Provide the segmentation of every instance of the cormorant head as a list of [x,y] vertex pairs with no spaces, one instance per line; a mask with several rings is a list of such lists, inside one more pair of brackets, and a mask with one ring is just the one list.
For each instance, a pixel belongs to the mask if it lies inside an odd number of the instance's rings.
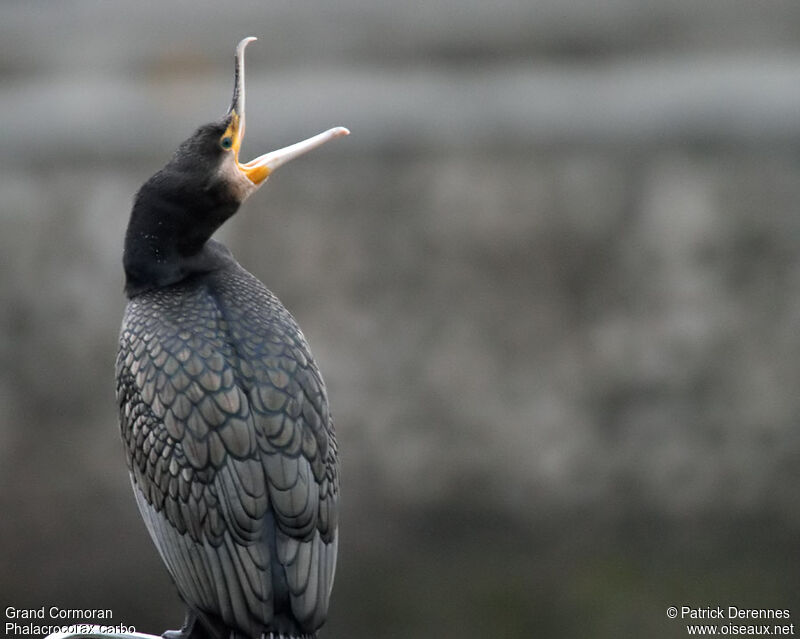
[[249,36],[239,43],[236,50],[234,91],[229,111],[219,121],[204,125],[180,145],[170,161],[143,185],[136,196],[125,240],[124,264],[126,273],[126,291],[131,295],[179,281],[193,272],[208,269],[208,264],[197,257],[202,253],[206,243],[223,222],[233,215],[245,199],[259,188],[278,167],[332,139],[350,133],[345,127],[336,127],[298,143],[263,155],[244,163],[240,161],[240,151],[245,132],[245,101],[244,52],[247,45],[257,39]]

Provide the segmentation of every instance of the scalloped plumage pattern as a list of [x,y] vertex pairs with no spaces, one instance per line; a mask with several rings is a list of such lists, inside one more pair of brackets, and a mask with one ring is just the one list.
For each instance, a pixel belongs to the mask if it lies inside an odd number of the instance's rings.
[[191,609],[241,636],[256,637],[273,632],[291,636],[312,635],[325,621],[336,562],[338,481],[337,447],[325,386],[302,332],[278,299],[254,277],[237,265],[134,297],[128,304],[121,329],[116,371],[121,430],[136,499],[148,529],[183,599]]

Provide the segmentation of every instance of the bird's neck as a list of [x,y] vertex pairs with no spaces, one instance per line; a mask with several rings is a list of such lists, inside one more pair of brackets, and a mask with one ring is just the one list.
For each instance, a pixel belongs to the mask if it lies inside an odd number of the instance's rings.
[[123,261],[126,276],[125,291],[128,298],[132,298],[144,292],[173,285],[199,274],[212,272],[235,262],[229,250],[220,243],[213,240],[206,241],[198,252],[183,256],[175,247],[159,241],[158,236],[126,238],[126,243]]
[[126,278],[125,292],[129,298],[150,290],[170,286],[196,274],[215,270],[232,258],[225,247],[209,239],[219,226],[235,212],[239,202],[221,200],[208,192],[190,184],[184,184],[172,174],[169,180],[157,180],[160,174],[156,174],[137,194],[126,233],[123,260]]

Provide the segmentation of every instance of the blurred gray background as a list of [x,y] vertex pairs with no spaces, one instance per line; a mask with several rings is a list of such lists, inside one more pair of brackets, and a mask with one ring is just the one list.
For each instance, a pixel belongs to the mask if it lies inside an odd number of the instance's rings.
[[353,134],[281,169],[220,233],[242,263],[277,293],[303,326],[329,385],[341,445],[343,509],[339,568],[326,638],[680,637],[686,630],[664,615],[668,605],[790,608],[798,624],[800,589],[800,2],[740,0],[542,0],[296,3],[288,1],[0,3],[0,553],[0,604],[14,607],[113,608],[114,620],[154,634],[181,624],[182,607],[139,518],[130,490],[116,420],[112,371],[123,301],[122,240],[133,194],[197,125],[221,116],[229,103],[234,45],[245,35],[260,37],[248,50],[248,133],[243,154],[247,159],[338,124]]

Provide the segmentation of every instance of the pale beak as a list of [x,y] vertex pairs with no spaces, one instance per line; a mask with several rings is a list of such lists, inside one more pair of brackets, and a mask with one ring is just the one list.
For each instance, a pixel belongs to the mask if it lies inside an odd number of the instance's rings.
[[244,54],[246,46],[258,38],[252,37],[246,37],[239,43],[236,50],[235,71],[235,81],[232,101],[228,114],[232,116],[233,136],[233,143],[231,149],[235,155],[237,168],[255,185],[259,185],[265,181],[273,171],[285,163],[310,151],[335,138],[350,134],[349,129],[342,127],[335,127],[305,140],[265,154],[245,163],[239,163],[239,153],[245,132],[245,87]]

